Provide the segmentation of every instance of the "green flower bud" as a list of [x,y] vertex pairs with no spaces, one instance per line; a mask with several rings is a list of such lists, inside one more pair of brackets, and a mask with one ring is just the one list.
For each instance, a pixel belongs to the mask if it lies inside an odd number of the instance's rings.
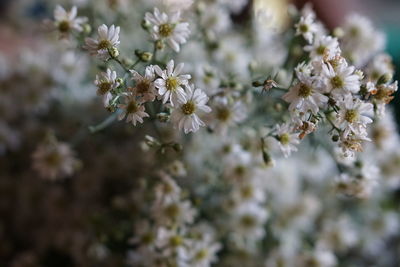
[[108,49],[108,51],[111,57],[113,58],[117,58],[119,55],[119,51],[116,47],[112,47]]

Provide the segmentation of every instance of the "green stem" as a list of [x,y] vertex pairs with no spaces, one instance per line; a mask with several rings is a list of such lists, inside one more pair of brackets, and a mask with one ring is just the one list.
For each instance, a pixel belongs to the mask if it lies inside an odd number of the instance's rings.
[[96,133],[103,130],[104,129],[111,125],[117,118],[117,117],[121,112],[121,110],[118,110],[112,114],[99,124],[95,126],[89,126],[89,129],[92,134]]

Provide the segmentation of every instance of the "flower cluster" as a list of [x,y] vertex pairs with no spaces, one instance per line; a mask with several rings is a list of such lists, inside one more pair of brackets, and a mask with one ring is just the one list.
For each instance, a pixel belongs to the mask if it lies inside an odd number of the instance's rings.
[[[342,26],[330,32],[307,4],[301,11],[286,5],[288,1],[274,1],[285,13],[281,14],[270,1],[222,0],[164,0],[72,1],[78,6],[65,9],[48,0],[42,0],[48,11],[55,7],[51,28],[57,38],[41,40],[39,34],[29,53],[22,49],[18,61],[0,55],[0,128],[0,149],[2,176],[1,215],[6,219],[0,236],[11,242],[6,250],[0,250],[0,258],[10,260],[12,266],[61,265],[70,260],[78,266],[230,266],[392,266],[397,264],[400,222],[398,199],[400,184],[400,140],[392,102],[397,89],[391,57],[383,51],[384,37],[367,18],[357,15],[346,18]],[[20,11],[27,1],[12,1],[15,9]],[[29,224],[36,226],[24,232]],[[21,251],[20,240],[26,244]]]

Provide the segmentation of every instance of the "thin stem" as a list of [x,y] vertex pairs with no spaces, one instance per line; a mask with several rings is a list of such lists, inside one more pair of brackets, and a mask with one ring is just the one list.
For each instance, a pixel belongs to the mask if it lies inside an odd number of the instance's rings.
[[111,58],[113,59],[128,73],[130,73],[129,69],[117,58]]
[[328,116],[328,114],[325,114],[325,116],[326,120],[330,123],[333,128],[334,129],[340,133],[341,131],[332,121]]
[[89,129],[92,134],[96,133],[100,131],[101,131],[109,126],[116,120],[118,115],[123,111],[120,110],[118,110],[112,114],[99,124],[95,126],[89,126]]

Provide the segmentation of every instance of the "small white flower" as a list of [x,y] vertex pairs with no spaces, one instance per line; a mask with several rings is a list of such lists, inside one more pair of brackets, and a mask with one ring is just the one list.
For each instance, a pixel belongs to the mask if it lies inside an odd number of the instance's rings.
[[151,65],[146,67],[145,71],[145,75],[143,76],[134,70],[129,71],[132,73],[133,79],[135,83],[134,91],[136,95],[140,96],[143,102],[154,101],[154,100],[156,96],[156,92],[154,83],[155,77],[154,66]]
[[328,60],[333,58],[339,54],[341,52],[339,47],[339,43],[337,39],[330,36],[316,36],[312,45],[305,46],[304,49],[305,51],[310,52],[310,57],[314,60],[322,60],[320,59]]
[[113,24],[109,29],[107,25],[103,24],[98,29],[98,39],[90,38],[86,38],[85,41],[86,45],[83,47],[90,52],[91,55],[97,55],[101,59],[106,60],[110,57],[108,49],[117,47],[120,43],[119,38],[120,28],[119,26],[115,27]]
[[204,112],[208,113],[211,112],[211,108],[206,105],[208,98],[206,94],[200,89],[195,89],[194,85],[188,85],[186,88],[186,94],[178,97],[177,105],[172,112],[171,117],[171,121],[177,126],[179,130],[183,130],[186,134],[190,132],[196,132],[200,126],[205,126],[204,122],[201,120],[197,114],[199,112]]
[[240,243],[246,243],[246,241],[255,241],[259,240],[264,237],[265,234],[264,225],[267,220],[269,216],[268,212],[265,208],[254,202],[250,202],[239,206],[235,209],[233,221],[234,236],[236,240]]
[[346,137],[350,133],[354,133],[358,134],[362,133],[366,131],[366,125],[372,123],[372,119],[370,117],[373,113],[373,105],[370,103],[365,103],[359,99],[355,99],[350,95],[346,95],[342,102],[339,102],[338,105],[340,109],[338,114],[336,122],[337,126],[344,130],[343,136]]
[[83,30],[82,24],[86,22],[88,18],[84,17],[77,17],[77,7],[75,6],[74,5],[68,13],[64,8],[59,5],[57,5],[54,11],[55,26],[61,34],[63,38],[64,37],[68,36],[69,33],[73,30],[80,32],[84,31]]
[[312,43],[313,42],[314,34],[318,32],[318,27],[315,23],[313,16],[309,15],[301,17],[299,22],[295,25],[296,29],[296,35],[302,35],[304,38],[308,43]]
[[180,52],[180,45],[186,43],[188,37],[190,33],[189,26],[188,22],[180,22],[180,12],[175,12],[169,16],[165,13],[161,13],[156,7],[153,13],[147,12],[144,19],[153,24],[151,37],[156,41],[159,40],[165,40],[170,47],[176,52]]
[[289,92],[282,97],[286,102],[290,103],[289,110],[292,111],[297,111],[305,113],[309,111],[316,114],[323,105],[328,102],[329,98],[321,93],[316,86],[313,78],[302,74],[301,72],[296,72],[299,82],[298,84],[291,88]]
[[145,112],[145,108],[137,99],[136,95],[132,94],[126,94],[128,95],[124,95],[124,102],[123,104],[119,104],[118,107],[122,110],[120,114],[118,115],[118,119],[121,120],[125,118],[126,115],[126,122],[132,122],[133,125],[136,126],[137,122],[142,123],[143,123],[143,118],[148,117],[150,116]]
[[347,62],[343,59],[341,59],[336,61],[335,68],[329,63],[322,65],[322,71],[321,75],[325,84],[327,92],[331,92],[335,95],[342,95],[348,93],[348,92],[353,93],[357,93],[360,89],[360,77],[355,72],[355,68],[352,66],[348,66]]
[[44,143],[39,145],[33,154],[33,168],[39,172],[40,176],[52,180],[56,180],[57,178],[61,178],[72,175],[78,166],[78,162],[75,158],[74,153],[71,149],[67,143],[58,142],[56,139],[47,140],[47,141]]
[[94,82],[97,87],[97,94],[100,95],[104,96],[105,95],[116,88],[120,85],[116,80],[117,76],[116,72],[111,70],[112,69],[108,69],[104,72],[100,73],[100,75],[96,75],[96,79]]
[[154,83],[156,88],[158,89],[158,94],[162,99],[164,104],[169,101],[173,107],[177,101],[178,97],[185,97],[185,92],[182,86],[187,85],[190,78],[191,80],[191,75],[187,74],[183,74],[181,75],[184,65],[183,63],[178,64],[174,69],[174,62],[172,59],[167,65],[166,70],[163,71],[159,66],[154,66],[156,74],[160,76],[160,78],[156,79]]
[[221,249],[221,245],[218,243],[213,243],[205,241],[200,241],[195,240],[197,241],[191,243],[190,249],[188,250],[189,254],[189,258],[190,266],[197,267],[208,267],[214,262],[217,260],[216,253]]
[[221,135],[226,135],[229,128],[238,124],[246,119],[248,112],[246,107],[243,102],[239,100],[232,102],[228,101],[227,97],[216,97],[213,102],[212,106],[212,110],[213,110],[208,119],[208,123],[212,129]]
[[157,222],[161,225],[167,225],[171,226],[175,224],[179,226],[192,223],[197,212],[192,206],[191,202],[187,200],[176,200],[171,198],[167,198],[162,202],[155,202],[152,208],[153,215]]
[[289,124],[283,124],[281,125],[277,125],[276,127],[276,131],[275,135],[278,142],[280,148],[285,157],[288,157],[291,153],[293,151],[297,151],[297,147],[295,145],[299,144],[300,142],[298,133],[293,133]]

